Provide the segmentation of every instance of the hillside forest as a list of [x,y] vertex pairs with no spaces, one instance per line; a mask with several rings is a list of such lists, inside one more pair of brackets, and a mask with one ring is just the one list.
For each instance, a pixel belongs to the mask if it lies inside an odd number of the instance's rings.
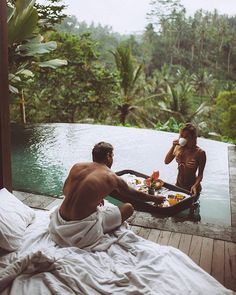
[[150,0],[151,9],[147,16],[149,23],[142,34],[122,35],[113,31],[111,27],[84,23],[74,16],[64,15],[64,7],[59,0],[50,0],[48,5],[41,5],[32,0],[8,1],[9,59],[9,75],[11,98],[11,121],[19,123],[54,123],[59,122],[104,124],[130,126],[177,132],[183,123],[192,122],[197,125],[201,136],[229,142],[236,143],[236,16],[222,15],[216,10],[212,12],[199,10],[192,16],[187,16],[185,9],[179,0]]

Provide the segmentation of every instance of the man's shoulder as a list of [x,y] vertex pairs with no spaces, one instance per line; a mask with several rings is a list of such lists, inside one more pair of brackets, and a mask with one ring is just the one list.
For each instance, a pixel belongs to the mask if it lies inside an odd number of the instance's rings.
[[81,163],[77,163],[72,166],[72,170],[73,168],[82,167],[87,167],[92,165],[94,163],[90,162],[79,162]]
[[70,173],[79,173],[77,172],[85,169],[86,169],[92,165],[92,163],[82,162],[81,163],[77,163],[73,165],[70,171]]

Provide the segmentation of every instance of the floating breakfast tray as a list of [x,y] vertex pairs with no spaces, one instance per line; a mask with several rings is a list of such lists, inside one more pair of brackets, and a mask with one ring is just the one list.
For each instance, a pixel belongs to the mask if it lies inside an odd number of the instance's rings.
[[[120,201],[124,202],[128,202],[132,204],[136,210],[144,212],[156,213],[166,215],[173,215],[181,211],[191,207],[198,198],[191,196],[189,191],[174,185],[164,182],[163,186],[159,189],[155,191],[155,194],[161,195],[166,197],[167,201],[161,205],[157,205],[153,202],[142,201],[141,199],[137,199],[132,197],[128,197],[122,194],[117,191],[113,191],[110,195],[114,198]],[[149,176],[133,170],[123,170],[116,172],[116,174],[126,180],[128,184],[138,190],[142,190],[144,193],[142,181],[149,177]],[[174,205],[170,199],[180,197]]]

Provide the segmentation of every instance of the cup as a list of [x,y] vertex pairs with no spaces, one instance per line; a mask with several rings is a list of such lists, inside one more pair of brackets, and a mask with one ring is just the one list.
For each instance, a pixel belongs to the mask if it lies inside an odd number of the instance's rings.
[[180,137],[178,141],[180,146],[185,146],[187,142],[188,141],[184,138]]

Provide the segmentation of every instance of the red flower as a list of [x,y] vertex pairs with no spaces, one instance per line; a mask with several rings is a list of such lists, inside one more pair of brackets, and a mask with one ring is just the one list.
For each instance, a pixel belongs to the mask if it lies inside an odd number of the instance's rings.
[[159,178],[159,171],[153,171],[151,178],[152,180],[157,181]]
[[151,178],[147,178],[145,181],[146,185],[149,186],[151,185]]
[[154,187],[160,186],[158,185],[160,184],[156,185],[159,180],[159,171],[153,171],[152,175],[150,176],[152,177],[150,177],[145,180],[145,184],[149,187],[156,188]]

